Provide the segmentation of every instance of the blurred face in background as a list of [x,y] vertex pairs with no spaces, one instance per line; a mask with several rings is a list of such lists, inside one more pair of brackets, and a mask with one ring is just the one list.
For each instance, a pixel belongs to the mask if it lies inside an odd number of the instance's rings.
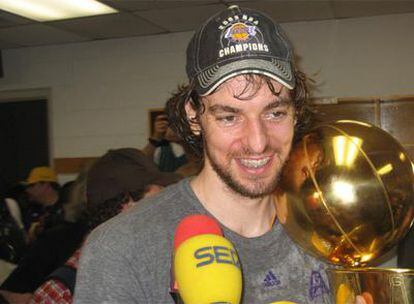
[[40,182],[29,185],[26,189],[26,192],[28,196],[29,200],[36,202],[43,205],[46,205],[46,199],[47,193],[49,190],[50,185],[47,183],[43,182]]

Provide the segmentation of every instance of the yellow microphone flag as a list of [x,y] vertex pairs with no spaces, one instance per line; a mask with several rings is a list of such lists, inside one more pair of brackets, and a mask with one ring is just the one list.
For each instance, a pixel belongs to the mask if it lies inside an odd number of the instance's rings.
[[221,236],[212,234],[202,234],[190,238],[183,242],[177,249],[174,256],[174,269],[175,277],[179,287],[179,293],[185,304],[209,304],[218,302],[223,303],[239,304],[241,299],[242,287],[242,275],[238,256],[232,244],[228,240]]

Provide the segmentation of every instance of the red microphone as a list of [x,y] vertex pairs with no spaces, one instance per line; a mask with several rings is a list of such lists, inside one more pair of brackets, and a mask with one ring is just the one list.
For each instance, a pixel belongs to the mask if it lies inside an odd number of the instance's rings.
[[213,234],[223,236],[221,228],[216,220],[206,215],[200,214],[196,214],[194,215],[190,215],[181,220],[177,227],[175,231],[174,238],[174,251],[185,241],[190,238],[197,235],[206,234]]

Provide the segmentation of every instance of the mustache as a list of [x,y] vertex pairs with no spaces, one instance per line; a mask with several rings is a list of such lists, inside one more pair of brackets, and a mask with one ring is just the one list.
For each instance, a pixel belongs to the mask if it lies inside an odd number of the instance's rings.
[[237,158],[257,156],[270,155],[276,154],[280,157],[281,152],[281,148],[273,147],[269,145],[263,151],[259,153],[252,151],[252,149],[246,146],[241,147],[241,148],[236,151],[232,151],[228,153],[228,156]]

